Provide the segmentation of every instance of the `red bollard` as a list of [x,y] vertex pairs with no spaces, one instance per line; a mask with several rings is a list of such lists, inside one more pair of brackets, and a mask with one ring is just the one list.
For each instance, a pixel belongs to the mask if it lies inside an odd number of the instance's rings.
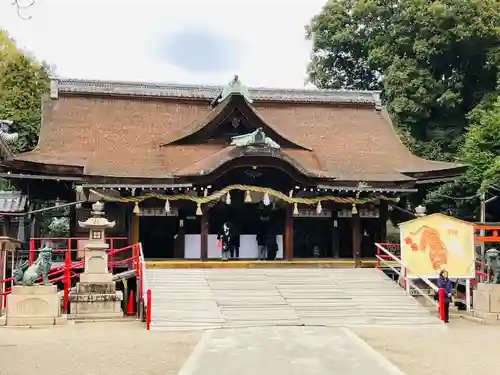
[[147,294],[146,314],[146,330],[150,330],[151,318],[152,298],[150,289],[148,289],[146,294]]
[[445,314],[444,310],[445,300],[445,292],[444,288],[440,288],[438,294],[439,312],[439,319],[443,321],[445,320]]

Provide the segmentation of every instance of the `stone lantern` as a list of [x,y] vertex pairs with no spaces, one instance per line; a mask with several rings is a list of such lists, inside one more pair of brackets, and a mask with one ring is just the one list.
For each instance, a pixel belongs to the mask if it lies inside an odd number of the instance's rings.
[[426,207],[422,205],[420,205],[415,208],[415,210],[416,216],[421,217],[425,216],[426,214]]
[[84,243],[85,255],[85,270],[80,276],[80,283],[95,283],[112,282],[112,275],[108,270],[108,257],[106,251],[109,247],[105,240],[106,229],[113,228],[116,222],[110,222],[104,215],[104,204],[98,201],[92,205],[92,216],[83,222],[79,222],[79,226],[83,228],[89,229],[89,240]]
[[123,298],[122,292],[116,290],[116,285],[113,280],[113,276],[108,269],[108,256],[106,251],[109,247],[105,240],[106,229],[113,228],[115,224],[104,217],[104,204],[98,201],[92,205],[92,216],[83,222],[79,222],[80,227],[89,229],[89,240],[84,243],[85,257],[85,267],[84,271],[80,276],[80,281],[76,286],[69,294],[70,308],[70,313],[72,317],[86,319],[118,317],[123,316],[121,305]]

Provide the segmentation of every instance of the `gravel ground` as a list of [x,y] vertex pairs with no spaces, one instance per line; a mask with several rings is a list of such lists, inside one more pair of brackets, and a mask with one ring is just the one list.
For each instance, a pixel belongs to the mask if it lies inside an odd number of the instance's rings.
[[126,375],[176,375],[201,337],[202,332],[145,332],[143,323],[133,321],[131,322],[86,323],[46,328],[0,328],[0,375],[24,375],[28,374],[45,375],[111,375],[115,374]]
[[451,320],[447,330],[418,329],[408,328],[401,329],[381,328],[362,328],[352,329],[355,333],[392,362],[408,375],[451,375],[496,374],[500,373],[500,360],[498,360],[498,354],[500,339],[500,325],[483,325],[457,318]]
[[[94,323],[72,324],[67,326],[29,329],[25,328],[0,328],[0,375],[23,375],[31,373],[38,375],[117,375],[176,375],[189,356],[203,333],[195,331],[167,332],[145,332],[143,323],[135,322],[116,322],[114,323]],[[435,329],[393,328],[355,328],[354,332],[391,361],[408,375],[467,375],[485,373],[500,373],[500,361],[496,358],[499,346],[500,326],[482,325],[456,318],[452,320],[447,330]]]

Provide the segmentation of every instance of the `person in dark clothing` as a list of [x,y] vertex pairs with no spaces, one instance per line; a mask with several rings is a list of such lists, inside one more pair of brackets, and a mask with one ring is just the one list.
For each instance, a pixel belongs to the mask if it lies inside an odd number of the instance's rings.
[[266,237],[267,227],[264,222],[263,224],[262,221],[259,226],[258,232],[256,236],[258,251],[258,260],[262,260],[266,259]]
[[449,307],[452,299],[453,285],[451,281],[448,277],[448,273],[446,270],[442,270],[439,275],[437,282],[438,288],[443,288],[445,296],[444,303],[444,319],[445,323],[449,323]]
[[224,223],[222,230],[218,235],[216,239],[221,240],[222,260],[227,260],[228,256],[231,251],[232,245],[231,241],[233,238],[232,231],[229,223]]
[[231,238],[230,253],[231,259],[239,259],[240,238],[239,232],[235,226],[234,225],[230,225],[231,231]]
[[267,250],[267,260],[275,260],[278,250],[278,245],[276,239],[276,235],[275,231],[271,228],[268,228],[267,232],[265,236],[265,242]]

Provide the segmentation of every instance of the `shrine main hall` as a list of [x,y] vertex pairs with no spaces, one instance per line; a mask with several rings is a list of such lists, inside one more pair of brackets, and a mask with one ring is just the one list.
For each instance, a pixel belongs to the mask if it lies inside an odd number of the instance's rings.
[[426,160],[412,154],[401,142],[380,100],[380,92],[358,91],[248,88],[236,77],[224,86],[180,85],[62,79],[52,79],[50,93],[43,99],[42,120],[38,145],[30,152],[14,154],[4,140],[0,140],[2,177],[7,178],[32,201],[53,200],[82,203],[71,206],[70,235],[86,237],[76,223],[89,217],[92,202],[103,201],[108,219],[117,223],[108,236],[126,237],[129,243],[142,242],[146,259],[213,259],[222,257],[217,237],[224,224],[230,222],[239,239],[239,259],[257,258],[256,234],[263,225],[273,230],[278,246],[277,258],[344,258],[357,260],[374,257],[373,241],[385,241],[388,213],[401,197],[416,191],[422,185],[452,180],[464,170],[462,165]]

